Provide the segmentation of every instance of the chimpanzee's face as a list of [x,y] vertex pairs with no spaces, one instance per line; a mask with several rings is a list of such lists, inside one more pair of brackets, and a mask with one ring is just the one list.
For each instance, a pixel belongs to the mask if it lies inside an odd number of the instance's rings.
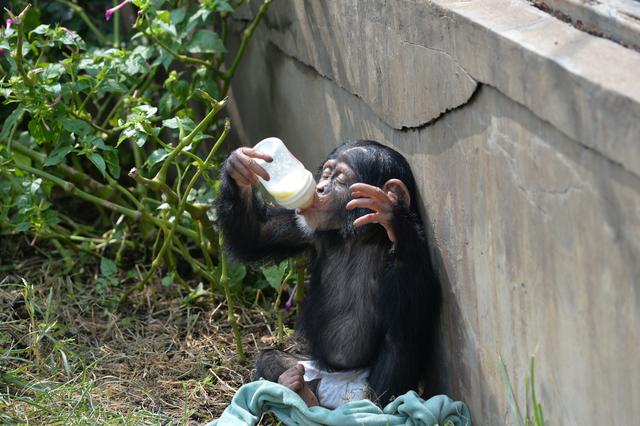
[[324,163],[316,188],[316,192],[313,204],[306,208],[297,211],[304,219],[305,225],[313,231],[320,231],[338,229],[342,227],[348,215],[346,205],[351,198],[350,186],[356,182],[356,173],[344,162],[338,160],[340,159],[329,159]]

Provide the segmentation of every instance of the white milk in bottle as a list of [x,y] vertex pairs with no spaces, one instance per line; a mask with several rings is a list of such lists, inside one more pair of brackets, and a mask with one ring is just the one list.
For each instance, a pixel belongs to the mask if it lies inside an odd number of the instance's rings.
[[268,172],[271,180],[267,181],[259,177],[260,182],[273,197],[278,204],[287,209],[306,208],[313,202],[315,191],[315,182],[312,173],[306,169],[298,159],[293,156],[280,139],[273,137],[262,140],[254,146],[254,150],[270,155],[274,160],[270,163],[256,158],[256,162]]

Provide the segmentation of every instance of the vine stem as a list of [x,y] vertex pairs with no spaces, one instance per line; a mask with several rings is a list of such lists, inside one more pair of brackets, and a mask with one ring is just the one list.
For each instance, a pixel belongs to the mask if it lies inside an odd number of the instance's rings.
[[158,45],[168,52],[176,59],[181,62],[204,66],[208,68],[212,68],[212,64],[204,60],[197,58],[184,55],[177,52],[171,48],[165,43],[147,31],[142,31],[150,40]]
[[277,296],[274,306],[275,306],[275,310],[277,326],[276,337],[277,341],[280,341],[284,335],[284,322],[282,313],[282,309],[280,308],[281,298],[282,292],[287,281],[289,280],[293,273],[293,268],[290,267],[286,275],[282,279],[280,285],[278,289]]
[[91,30],[102,45],[108,45],[109,43],[107,39],[95,25],[91,19],[86,13],[83,8],[79,5],[70,1],[64,0],[56,0],[60,3],[64,4],[75,12],[85,23],[90,30]]
[[22,61],[23,60],[22,51],[24,36],[24,23],[23,21],[31,7],[31,4],[27,4],[23,10],[17,17],[12,14],[6,9],[9,13],[15,24],[17,28],[17,40],[15,56],[16,67],[18,71],[22,77],[27,86],[32,86],[33,82],[24,69]]
[[260,7],[256,16],[249,26],[243,31],[243,35],[240,46],[236,55],[234,58],[231,66],[227,72],[223,74],[222,78],[224,82],[223,88],[221,93],[221,97],[225,97],[227,94],[230,87],[230,83],[233,76],[234,75],[247,47],[248,43],[259,23],[262,19],[266,11],[272,0],[265,0]]
[[[132,293],[142,289],[161,265],[163,257],[172,244],[173,239],[181,217],[186,207],[188,196],[191,190],[202,174],[207,170],[211,160],[226,138],[230,130],[230,122],[226,120],[224,130],[212,148],[204,162],[203,166],[198,169],[189,182],[180,201],[175,213],[175,218],[171,228],[167,233],[165,225],[161,226],[165,234],[165,239],[160,249],[154,258],[151,267],[140,282],[126,291],[120,300],[120,304],[124,303]],[[195,236],[193,239],[197,242],[198,234],[194,231]]]
[[[218,102],[215,102],[213,108],[187,136],[182,139],[179,143],[168,155],[153,180],[160,182],[164,182],[169,167],[182,150],[189,145],[197,134],[202,132],[209,127],[216,115],[226,104],[226,98]],[[228,127],[225,123],[225,128]],[[217,146],[220,140],[215,145]]]
[[295,264],[297,275],[297,279],[295,299],[296,303],[296,313],[299,317],[300,311],[300,307],[304,299],[305,295],[305,287],[304,283],[305,277],[305,259],[304,255],[299,255],[296,259]]
[[[120,46],[120,13],[115,13],[113,24],[113,44],[115,48],[119,48]],[[113,6],[115,7],[119,4],[119,0],[113,0]]]
[[133,220],[138,221],[143,217],[142,213],[128,208],[85,192],[76,187],[73,183],[64,180],[44,171],[25,165],[17,163],[14,163],[14,167],[20,170],[27,172],[45,179],[60,187],[66,192],[68,192],[84,200],[92,203],[120,213]]
[[[130,209],[119,204],[88,193],[78,188],[74,183],[66,181],[58,177],[39,169],[17,163],[13,163],[16,168],[35,175],[47,180],[60,187],[64,190],[84,200],[94,204],[122,214],[126,217],[135,221],[144,220],[153,224],[158,227],[161,227],[161,220],[150,215],[146,210],[138,211]],[[198,235],[195,230],[186,228],[178,225],[176,229],[179,233],[187,237],[196,240]],[[20,145],[16,144],[14,147]]]
[[[116,181],[110,182],[111,186],[107,186],[97,181],[88,175],[82,172],[64,164],[60,164],[52,167],[59,173],[74,181],[77,185],[85,186],[98,195],[105,198],[113,199],[117,202],[123,201],[117,198],[117,190],[130,197],[130,192],[120,186]],[[41,166],[46,160],[46,156],[31,149],[20,143],[14,143],[11,148],[30,158]]]
[[[239,328],[235,316],[233,299],[229,288],[228,277],[228,265],[226,255],[222,249],[220,252],[220,257],[221,273],[220,282],[224,290],[227,306],[227,318],[233,332],[236,344],[238,360],[243,365],[245,361],[245,356]],[[223,248],[224,240],[223,233],[219,232],[219,246]]]

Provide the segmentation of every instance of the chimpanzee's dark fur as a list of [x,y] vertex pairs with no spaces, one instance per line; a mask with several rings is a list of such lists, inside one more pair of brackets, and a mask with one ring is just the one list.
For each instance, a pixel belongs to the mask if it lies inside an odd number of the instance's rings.
[[396,178],[404,182],[411,196],[411,206],[408,210],[400,204],[396,207],[393,228],[397,243],[391,244],[382,225],[370,224],[355,229],[352,223],[356,218],[371,211],[363,209],[344,210],[347,200],[341,201],[342,228],[338,230],[308,232],[296,220],[294,211],[266,206],[255,194],[243,196],[235,183],[223,169],[221,193],[217,201],[219,224],[225,233],[226,248],[235,259],[246,262],[261,261],[278,261],[305,251],[310,259],[310,284],[296,329],[309,345],[310,354],[324,369],[335,370],[370,367],[369,385],[378,397],[378,402],[383,406],[392,397],[417,388],[432,349],[434,327],[440,302],[440,290],[434,273],[417,206],[415,181],[407,161],[397,152],[373,141],[355,141],[345,143],[331,152],[328,159],[340,159],[356,173],[356,181],[380,187],[390,179]]

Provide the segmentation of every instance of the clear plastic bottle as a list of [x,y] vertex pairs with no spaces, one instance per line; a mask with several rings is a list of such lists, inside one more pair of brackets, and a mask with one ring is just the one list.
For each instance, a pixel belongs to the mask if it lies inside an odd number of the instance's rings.
[[255,159],[269,174],[271,180],[267,181],[259,177],[260,181],[264,187],[273,197],[278,204],[287,209],[305,208],[312,204],[314,197],[316,184],[312,173],[306,169],[300,161],[292,155],[281,140],[274,137],[269,137],[256,144],[253,149],[270,155],[274,160],[270,163],[259,159]]

